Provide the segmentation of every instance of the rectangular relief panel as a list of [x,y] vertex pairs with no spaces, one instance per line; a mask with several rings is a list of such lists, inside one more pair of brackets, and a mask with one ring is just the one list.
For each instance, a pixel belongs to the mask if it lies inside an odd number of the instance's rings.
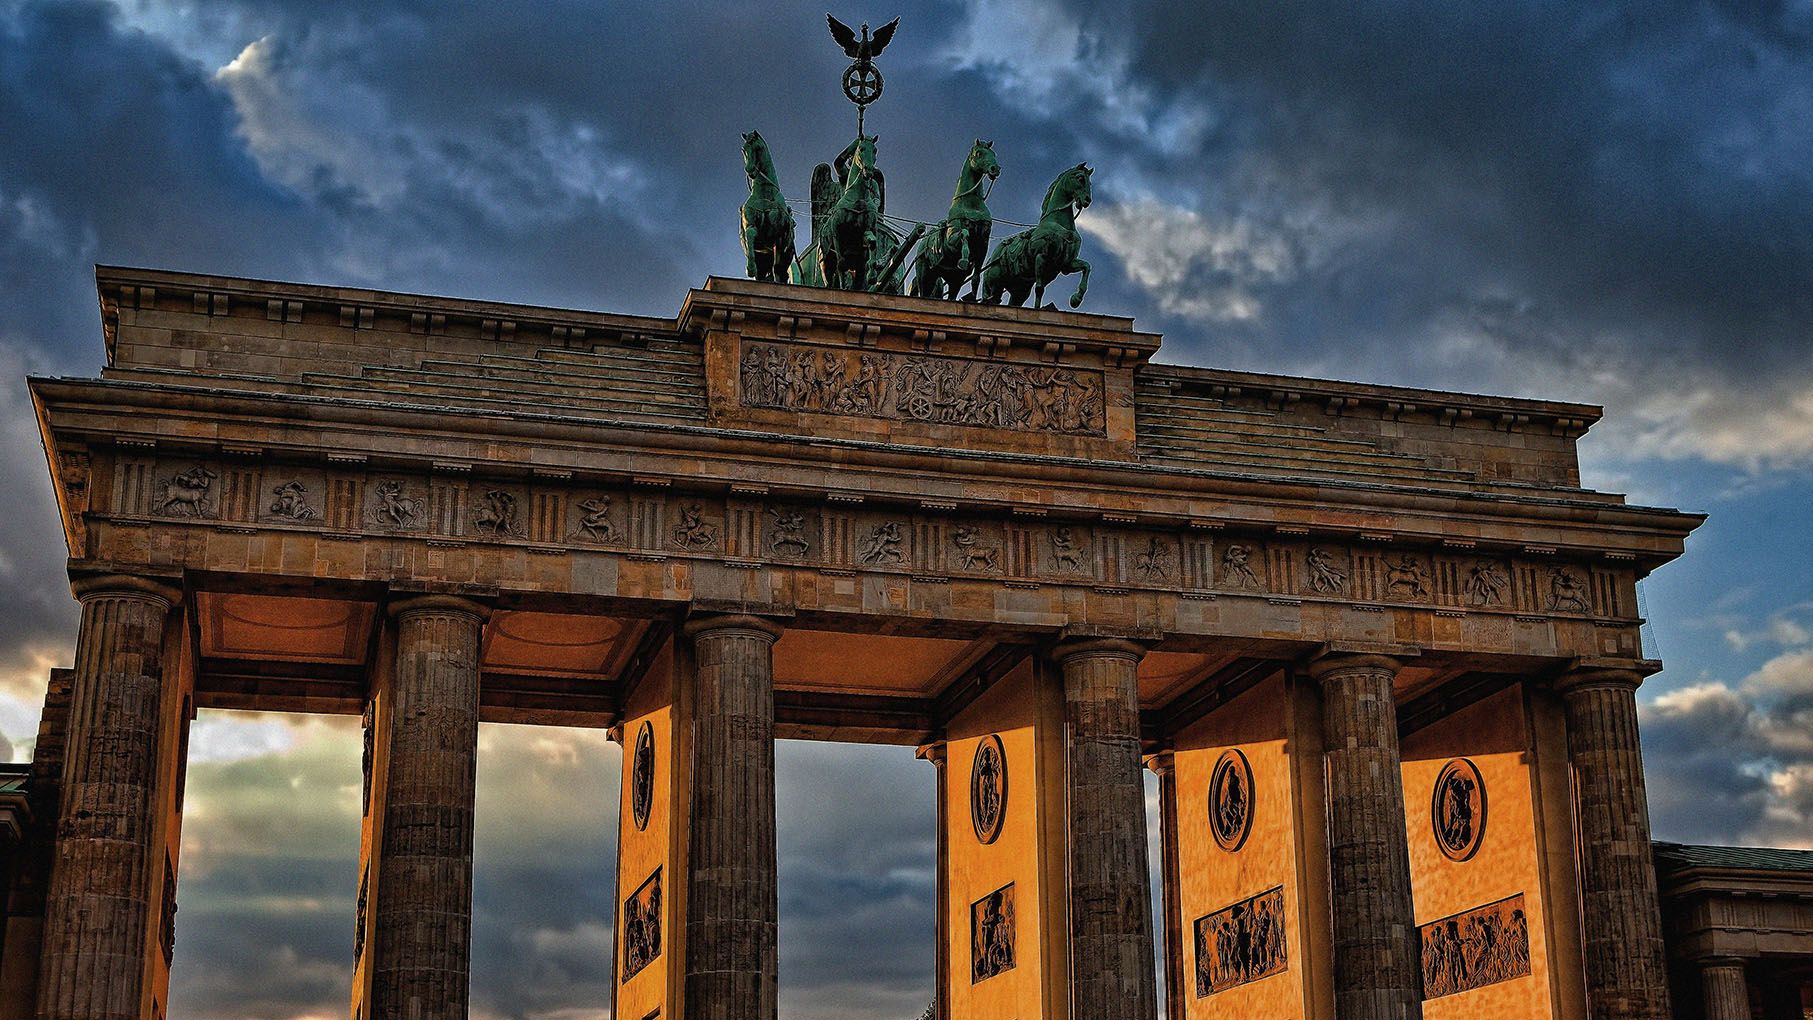
[[663,919],[662,870],[658,867],[623,904],[621,940],[621,980],[627,983],[661,955],[663,944]]
[[1520,686],[1515,685],[1406,735],[1402,744],[1405,810],[1415,911],[1422,947],[1427,1020],[1524,1020],[1567,1015],[1550,955],[1554,941],[1547,924],[1563,922],[1545,903],[1545,883],[1573,877],[1545,875],[1545,839],[1536,796],[1535,756]]
[[1016,939],[1013,882],[971,904],[971,923],[970,927],[971,953],[970,982],[975,984],[1014,969],[1016,957]]
[[1284,891],[1280,886],[1199,918],[1193,924],[1195,993],[1200,998],[1284,972],[1289,961]]
[[1520,894],[1419,926],[1419,949],[1425,1000],[1432,1000],[1531,975],[1530,939],[1524,896]]

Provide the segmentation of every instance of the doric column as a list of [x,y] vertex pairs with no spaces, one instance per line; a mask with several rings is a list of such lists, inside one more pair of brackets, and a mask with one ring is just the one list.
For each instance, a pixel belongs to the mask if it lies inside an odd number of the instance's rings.
[[1422,1015],[1421,981],[1411,887],[1394,684],[1400,662],[1380,655],[1335,654],[1313,661],[1308,672],[1321,686],[1324,719],[1336,1014],[1339,1020],[1414,1020]]
[[168,614],[181,596],[174,590],[142,578],[111,576],[81,580],[74,587],[82,609],[68,725],[58,836],[46,906],[38,1010],[42,1020],[109,1020],[139,1017],[151,924],[161,915],[151,904],[155,790],[160,759],[174,750],[159,739],[164,682],[163,642]]
[[948,767],[947,744],[941,740],[918,747],[917,757],[932,763],[936,770],[936,915],[933,1020],[952,1020],[950,1013],[950,894],[949,825],[947,816],[949,808]]
[[695,670],[688,891],[687,895],[685,999],[688,1020],[774,1020],[777,1014],[777,876],[774,770],[774,715],[772,647],[782,630],[757,616],[724,615],[692,619],[683,630],[692,643]]
[[1582,669],[1567,674],[1555,684],[1565,703],[1570,761],[1573,765],[1579,845],[1583,934],[1589,1013],[1593,1020],[1667,1020],[1670,1014],[1664,948],[1640,750],[1635,693],[1643,677],[1632,670]]
[[433,595],[407,599],[390,608],[396,622],[396,654],[391,677],[389,727],[380,752],[387,756],[381,839],[373,898],[374,961],[371,1016],[376,1020],[421,1020],[466,1017],[469,989],[475,760],[477,743],[480,637],[489,610],[463,598]]
[[1090,640],[1059,645],[1052,653],[1063,675],[1067,839],[1070,905],[1071,1016],[1093,1020],[1156,1020],[1156,989],[1136,675],[1143,647],[1123,640]]
[[1731,958],[1715,958],[1700,961],[1705,1020],[1751,1020],[1752,1015],[1743,961]]

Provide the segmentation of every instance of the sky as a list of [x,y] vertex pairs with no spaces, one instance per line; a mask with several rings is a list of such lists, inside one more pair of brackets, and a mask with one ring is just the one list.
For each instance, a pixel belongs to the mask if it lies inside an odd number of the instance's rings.
[[[896,215],[938,218],[972,139],[990,138],[1004,170],[990,201],[997,217],[1027,221],[1057,171],[1090,160],[1096,201],[1078,221],[1093,274],[1086,310],[1126,314],[1165,334],[1164,362],[1593,402],[1607,415],[1580,444],[1587,486],[1711,515],[1681,558],[1642,584],[1648,651],[1668,664],[1640,693],[1654,830],[1666,840],[1813,845],[1813,81],[1813,0],[1417,2],[906,3],[837,9],[845,22],[904,20],[882,62],[888,89],[869,115]],[[93,375],[103,357],[91,266],[103,262],[667,316],[707,274],[739,275],[740,133],[763,132],[790,198],[807,198],[810,166],[838,152],[855,129],[820,6],[784,1],[745,5],[267,0],[0,1],[0,469],[16,482],[0,490],[0,758],[28,758],[47,668],[70,662],[76,616],[44,460],[22,381],[27,373]],[[204,712],[193,739],[171,1016],[284,1020],[345,1014],[356,876],[359,740],[353,721]],[[930,993],[932,773],[905,750],[788,743],[779,748],[783,1007],[789,1018],[912,1019]],[[621,751],[596,732],[485,726],[480,739],[473,1014],[483,1020],[599,1020],[608,1015],[611,863]]]

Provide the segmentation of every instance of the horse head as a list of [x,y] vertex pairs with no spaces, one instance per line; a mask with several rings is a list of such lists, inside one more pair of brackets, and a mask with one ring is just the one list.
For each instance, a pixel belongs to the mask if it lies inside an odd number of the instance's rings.
[[1090,183],[1093,170],[1087,163],[1080,163],[1060,174],[1048,190],[1042,208],[1042,215],[1048,215],[1060,209],[1068,208],[1073,215],[1090,205],[1092,196]]
[[998,178],[1000,171],[1000,166],[993,150],[991,141],[977,139],[973,145],[966,162],[967,167],[979,177],[986,177],[992,180]]
[[760,178],[772,182],[776,176],[771,154],[758,130],[742,134],[746,175],[753,180]]

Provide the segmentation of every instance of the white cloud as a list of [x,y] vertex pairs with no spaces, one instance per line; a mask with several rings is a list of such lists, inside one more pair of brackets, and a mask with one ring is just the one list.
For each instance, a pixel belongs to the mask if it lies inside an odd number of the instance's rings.
[[1130,52],[1080,24],[1059,6],[1034,0],[981,0],[971,6],[944,58],[954,69],[978,71],[988,76],[1002,93],[1032,116],[1067,117],[1078,104],[1090,106],[1102,129],[1148,144],[1169,155],[1197,151],[1219,119],[1198,95],[1180,92],[1166,96],[1136,76]]
[[1289,281],[1299,273],[1303,257],[1295,237],[1245,217],[1211,219],[1196,211],[1147,198],[1100,206],[1079,222],[1080,228],[1103,242],[1120,259],[1129,278],[1155,298],[1166,312],[1207,323],[1256,320],[1264,310],[1259,288]]

